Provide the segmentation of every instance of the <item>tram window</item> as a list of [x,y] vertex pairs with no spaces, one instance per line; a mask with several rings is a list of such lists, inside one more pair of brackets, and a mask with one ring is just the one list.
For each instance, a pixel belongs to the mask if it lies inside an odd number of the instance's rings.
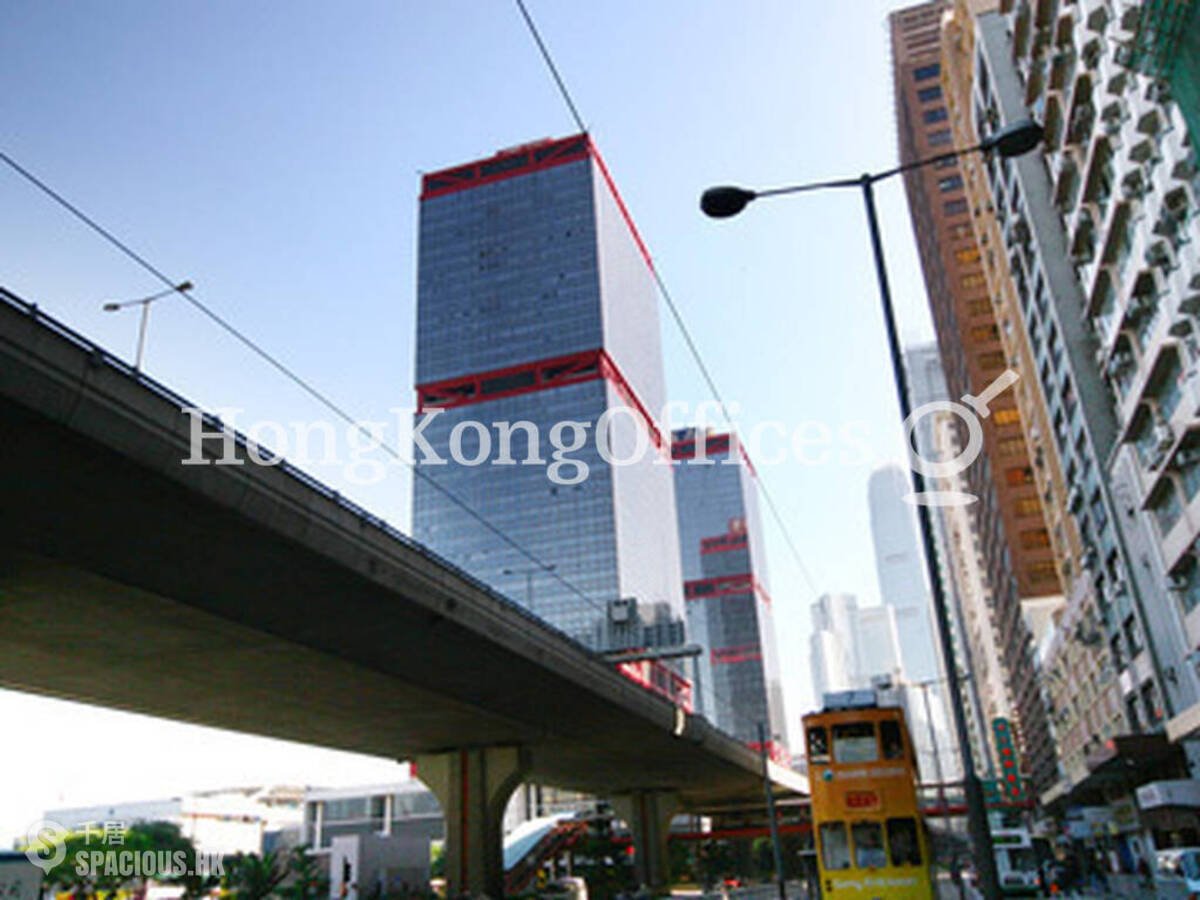
[[874,724],[861,722],[833,726],[834,759],[838,763],[864,763],[877,761],[878,757]]
[[808,750],[810,763],[827,763],[829,759],[828,739],[826,729],[821,725],[808,729]]
[[821,823],[819,830],[823,866],[827,870],[847,869],[851,867],[850,851],[844,823],[840,821]]
[[909,818],[892,818],[887,820],[887,835],[892,866],[913,866],[921,864],[921,855],[915,819]]
[[895,721],[882,721],[880,725],[880,733],[884,760],[904,759],[904,748],[899,723]]
[[882,829],[880,823],[876,822],[864,821],[853,824],[851,831],[854,844],[856,868],[880,868],[887,865],[887,858],[884,850]]

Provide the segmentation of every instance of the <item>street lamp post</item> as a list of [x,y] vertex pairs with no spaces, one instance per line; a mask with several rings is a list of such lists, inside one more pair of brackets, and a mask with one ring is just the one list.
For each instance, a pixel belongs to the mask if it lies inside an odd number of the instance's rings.
[[772,783],[770,777],[767,734],[764,722],[758,721],[757,730],[766,804],[776,877],[779,900],[788,900],[786,889],[786,874],[783,863],[782,848],[776,813]]
[[914,685],[920,688],[922,693],[923,705],[937,785],[939,805],[945,810],[946,804],[945,777],[939,750],[935,725],[933,720],[929,697],[929,688],[941,681],[937,679],[918,682]]
[[[740,213],[753,199],[836,188],[859,188],[864,202],[895,386],[903,422],[909,420],[912,411],[905,368],[882,245],[874,193],[874,184],[901,173],[974,152],[995,152],[1006,158],[1022,155],[1035,148],[1042,141],[1043,129],[1031,120],[1023,120],[1004,127],[975,146],[957,149],[877,173],[864,173],[861,177],[804,184],[760,191],[727,186],[710,188],[702,196],[701,209],[712,218],[726,218]],[[982,786],[975,770],[958,670],[955,659],[947,602],[938,571],[933,527],[928,505],[917,504],[918,520],[953,713],[957,741],[960,745],[964,772],[964,791],[968,812],[968,828],[975,851],[975,862],[982,890],[987,898],[999,898],[1000,892]],[[925,491],[924,475],[914,468],[911,473],[915,495],[921,496]]]
[[160,292],[143,298],[121,302],[108,302],[102,305],[105,312],[116,312],[131,306],[141,306],[141,313],[134,369],[140,372],[142,368],[150,307],[156,301],[176,292],[181,293],[193,289],[194,285],[188,280]]

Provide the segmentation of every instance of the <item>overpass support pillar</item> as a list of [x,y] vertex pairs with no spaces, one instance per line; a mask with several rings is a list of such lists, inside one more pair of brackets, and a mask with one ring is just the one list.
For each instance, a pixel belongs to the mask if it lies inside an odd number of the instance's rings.
[[669,887],[670,870],[667,840],[672,819],[681,806],[678,795],[672,792],[657,790],[644,790],[611,797],[614,812],[629,826],[633,837],[635,853],[635,872],[639,883],[655,891]]
[[524,779],[530,768],[527,752],[518,747],[486,747],[456,750],[416,757],[416,774],[437,797],[445,817],[447,897],[454,897],[466,893],[474,897],[484,896],[502,900],[504,879],[502,844],[502,819],[509,798]]

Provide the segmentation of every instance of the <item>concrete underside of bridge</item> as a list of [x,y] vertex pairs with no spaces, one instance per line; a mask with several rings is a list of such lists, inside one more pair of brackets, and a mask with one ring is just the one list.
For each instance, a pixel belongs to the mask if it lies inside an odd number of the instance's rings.
[[[186,466],[191,420],[173,403],[109,362],[5,304],[0,315],[0,685],[184,721],[399,759],[502,747],[520,748],[522,777],[605,796],[667,791],[690,810],[762,796],[757,757],[746,747],[625,679],[596,657],[282,469],[257,466]],[[460,887],[494,892],[494,877],[481,875]],[[803,782],[784,770],[773,769],[780,785],[799,790]],[[220,441],[205,448],[220,457]]]

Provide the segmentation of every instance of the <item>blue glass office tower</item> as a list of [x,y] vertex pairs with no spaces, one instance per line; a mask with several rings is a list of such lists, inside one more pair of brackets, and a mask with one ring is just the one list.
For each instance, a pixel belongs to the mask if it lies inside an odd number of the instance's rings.
[[[421,433],[443,464],[414,447],[420,473],[414,491],[414,537],[587,645],[601,649],[682,642],[683,604],[669,444],[655,419],[666,402],[656,292],[648,255],[595,147],[586,134],[504,150],[495,156],[424,176],[420,203],[417,338],[417,420],[432,415]],[[439,485],[504,534],[501,538],[439,490]],[[512,426],[509,453],[501,448],[502,422]],[[636,599],[636,614],[626,621],[624,599]],[[598,440],[624,465],[604,460]],[[556,472],[552,455],[557,446],[565,449]],[[628,411],[605,422],[603,414],[621,407]],[[525,550],[546,566],[537,565],[511,544]],[[450,457],[457,441],[460,463]]]
[[703,648],[695,669],[694,693],[698,709],[721,729],[758,749],[757,723],[765,724],[769,753],[779,762],[788,763],[786,724],[774,634],[755,479],[751,465],[734,438],[697,429],[681,429],[673,433],[672,452],[689,639]]

